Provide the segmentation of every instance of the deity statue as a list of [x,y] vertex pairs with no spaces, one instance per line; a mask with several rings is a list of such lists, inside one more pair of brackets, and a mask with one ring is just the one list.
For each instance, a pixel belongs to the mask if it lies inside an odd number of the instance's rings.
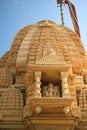
[[59,92],[59,88],[58,87],[60,86],[54,86],[54,95],[53,93],[54,97],[59,97],[60,96]]
[[42,86],[42,96],[45,97],[59,97],[60,95],[59,90],[59,86],[55,86],[51,83],[50,82],[48,86],[46,85],[47,86]]
[[42,86],[42,96],[45,97],[46,97],[47,94],[48,96],[47,92],[48,86]]
[[47,95],[45,96],[49,97],[53,97],[54,95],[54,90],[52,82],[51,84],[50,82],[48,86]]

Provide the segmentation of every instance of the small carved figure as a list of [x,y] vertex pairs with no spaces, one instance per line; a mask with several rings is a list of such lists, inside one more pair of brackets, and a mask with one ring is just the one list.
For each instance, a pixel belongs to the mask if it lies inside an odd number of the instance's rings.
[[51,83],[50,82],[48,86],[42,86],[42,97],[59,97],[60,95],[59,90],[59,86],[55,86]]
[[58,93],[58,91],[57,86],[54,86],[54,97],[56,97]]
[[54,97],[59,97],[59,91],[58,86],[54,86]]
[[47,91],[48,86],[42,86],[42,96],[45,97],[46,97],[47,94],[48,96]]
[[48,86],[47,95],[45,96],[52,97],[54,96],[54,90],[52,82],[51,84],[50,82]]

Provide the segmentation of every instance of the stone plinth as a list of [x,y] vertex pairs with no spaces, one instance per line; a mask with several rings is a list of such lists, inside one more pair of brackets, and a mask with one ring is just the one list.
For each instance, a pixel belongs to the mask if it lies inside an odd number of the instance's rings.
[[40,111],[36,109],[41,109],[40,113],[41,111],[42,113],[45,112],[50,113],[48,112],[53,113],[57,113],[58,112],[58,108],[62,109],[62,113],[63,112],[63,108],[71,105],[73,101],[73,99],[71,98],[57,98],[53,97],[55,98],[51,97],[50,98],[46,97],[40,98],[32,97],[28,100],[30,100],[30,105],[32,109],[32,111],[38,113],[37,111]]
[[33,117],[28,120],[27,118],[27,124],[32,127],[33,130],[50,130],[48,129],[53,130],[74,130],[74,123],[75,123],[72,117],[67,118],[69,117],[62,117],[64,118],[61,117],[57,118],[59,117],[55,118],[50,116],[50,118],[46,117],[40,117],[36,118],[38,117],[33,118]]

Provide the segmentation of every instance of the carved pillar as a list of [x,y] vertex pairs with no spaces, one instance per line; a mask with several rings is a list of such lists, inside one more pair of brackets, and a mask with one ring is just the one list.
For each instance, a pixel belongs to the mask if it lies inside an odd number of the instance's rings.
[[67,98],[70,97],[68,86],[68,80],[67,82],[68,78],[68,73],[66,72],[61,72],[61,76],[62,84],[62,97],[63,97]]
[[36,87],[35,92],[35,97],[41,97],[41,90],[40,86],[41,84],[40,80],[41,78],[41,72],[40,71],[36,71],[35,73],[35,77],[36,83],[35,82]]
[[75,81],[75,75],[69,75],[68,78],[68,83],[70,95],[72,98],[76,100],[76,94]]
[[[76,95],[76,83],[75,85],[76,81],[76,75],[72,75],[74,74],[68,76],[68,80],[69,90],[71,98],[75,99],[74,100],[71,106],[71,111],[72,115],[76,118],[76,117],[81,118],[80,106],[79,108],[78,104],[78,102],[77,104],[78,99]],[[77,81],[78,81],[78,80],[77,79]]]

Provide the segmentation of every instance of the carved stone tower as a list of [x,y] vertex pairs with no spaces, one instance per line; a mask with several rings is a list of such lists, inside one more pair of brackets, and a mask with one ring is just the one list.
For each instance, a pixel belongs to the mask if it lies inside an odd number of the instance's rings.
[[[87,82],[86,78],[87,60],[86,53],[84,49],[80,39],[76,33],[64,26],[60,25],[48,20],[44,20],[39,22],[34,25],[28,26],[19,31],[14,40],[11,47],[10,51],[3,56],[0,60],[0,100],[0,128],[6,129],[6,124],[4,125],[2,124],[6,121],[9,121],[9,125],[7,125],[8,130],[10,127],[12,130],[16,129],[25,130],[29,129],[36,130],[74,130],[75,128],[80,129],[79,124],[82,126],[81,121],[86,121],[85,117],[84,117],[87,103],[86,102],[86,90],[85,90]],[[12,129],[12,122],[16,125]],[[16,113],[12,117],[12,113]],[[81,114],[82,116],[83,118],[81,118]],[[84,108],[83,106],[84,103]]]

